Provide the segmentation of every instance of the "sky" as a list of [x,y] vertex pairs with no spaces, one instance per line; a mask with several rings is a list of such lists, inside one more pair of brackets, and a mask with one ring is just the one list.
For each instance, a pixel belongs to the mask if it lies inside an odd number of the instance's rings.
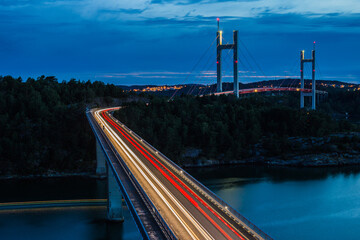
[[[217,25],[216,18],[220,17],[220,27],[224,35],[224,42],[232,43],[232,30],[239,30],[239,82],[247,82],[288,77],[298,77],[300,50],[305,50],[305,58],[310,58],[314,40],[316,43],[316,76],[321,79],[360,83],[360,0],[242,0],[238,1],[228,0],[0,0],[0,75],[11,75],[25,79],[42,75],[55,76],[61,81],[73,78],[81,80],[102,81],[119,85],[172,84],[194,83],[211,84],[216,82],[216,37]],[[223,53],[223,71],[224,81],[232,81],[232,53],[228,51]],[[310,64],[305,70],[306,76],[310,76]]]

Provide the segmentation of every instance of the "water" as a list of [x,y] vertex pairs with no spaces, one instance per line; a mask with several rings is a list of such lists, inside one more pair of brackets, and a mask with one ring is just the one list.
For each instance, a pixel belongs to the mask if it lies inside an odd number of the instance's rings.
[[275,239],[360,239],[360,167],[338,169],[334,168],[317,169],[265,168],[238,167],[227,169],[223,167],[216,169],[191,170],[192,175],[201,181],[223,199]]
[[[110,223],[106,221],[106,206],[96,206],[91,207],[78,207],[35,210],[31,209],[27,210],[0,211],[0,240],[46,240],[50,239],[55,240],[70,240],[74,239],[79,240],[101,240],[99,239],[115,240],[122,239],[127,240],[140,239],[140,235],[128,209],[124,207],[124,223]],[[73,177],[69,178],[38,179],[24,180],[4,180],[0,181],[0,202],[31,201],[42,200],[93,199],[102,199],[106,198],[106,181],[89,178],[79,177]]]
[[[330,239],[360,239],[360,167],[315,169],[310,169],[251,167],[238,166],[229,167],[190,169],[189,173],[199,180],[254,223],[275,239]],[[95,239],[120,239],[136,239],[140,237],[128,211],[125,209],[125,224],[111,224],[105,221],[106,213],[106,207],[88,207],[82,208],[16,211],[0,212],[0,239],[82,239],[86,240]],[[100,198],[106,198],[106,181],[78,177],[66,179],[21,180],[17,181],[12,180],[0,181],[0,202],[61,199]]]

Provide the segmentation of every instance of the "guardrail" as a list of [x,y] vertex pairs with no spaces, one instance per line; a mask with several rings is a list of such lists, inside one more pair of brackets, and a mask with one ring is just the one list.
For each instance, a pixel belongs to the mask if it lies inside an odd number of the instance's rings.
[[[121,166],[129,179],[132,183],[139,195],[151,214],[165,236],[166,239],[176,240],[175,236],[156,208],[134,176],[132,175],[130,170],[117,152],[112,144],[104,134],[99,127],[97,123],[94,123],[93,117],[91,112],[87,111],[87,117],[90,122],[91,120],[91,127],[95,126],[102,136],[105,141],[106,141],[112,152],[116,157],[119,161],[118,162]],[[134,206],[119,177],[115,168],[105,150],[103,149],[106,155],[108,160],[111,164],[109,164],[115,176],[116,176],[122,192],[126,197],[128,201],[125,202],[130,205],[129,209],[133,216],[134,220],[137,224],[141,234],[148,239],[150,239],[145,227],[136,211]],[[98,137],[97,132],[94,128],[93,130],[96,136],[99,140],[99,135]],[[89,114],[92,118],[88,117]],[[102,147],[103,148],[102,144],[100,144]]]
[[[249,228],[259,236],[263,239],[268,240],[273,240],[273,238],[272,238],[264,232],[258,227],[245,217],[233,208],[227,203],[218,196],[197,180],[167,157],[157,149],[150,144],[145,140],[138,135],[124,124],[117,119],[115,119],[116,122],[120,124],[130,132],[136,137],[144,143],[150,148],[152,149],[158,154],[168,161],[168,163],[180,173],[185,176],[191,181],[195,183],[196,185],[200,186],[202,190],[221,205],[225,208],[225,206],[227,211],[237,218]],[[237,220],[232,217],[233,220],[239,224],[243,225]]]

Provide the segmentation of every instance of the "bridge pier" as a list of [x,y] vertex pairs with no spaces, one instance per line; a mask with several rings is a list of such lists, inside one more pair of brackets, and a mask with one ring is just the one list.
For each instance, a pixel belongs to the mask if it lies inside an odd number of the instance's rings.
[[97,139],[96,142],[96,154],[97,162],[96,171],[96,175],[105,175],[106,173],[106,161],[104,153]]
[[222,85],[221,63],[221,54],[222,50],[228,49],[233,50],[233,65],[234,85],[233,90],[234,94],[238,99],[239,97],[239,91],[238,70],[238,32],[237,30],[233,31],[233,44],[222,44],[222,31],[220,31],[219,26],[219,20],[218,18],[217,44],[217,55],[216,59],[217,67],[217,92],[223,92]]
[[122,199],[123,197],[118,183],[117,182],[113,172],[107,164],[107,183],[108,181],[107,187],[108,193],[107,212],[107,216],[108,220],[113,221],[117,221],[122,222],[124,221],[122,203],[123,203]]
[[311,108],[312,110],[316,110],[316,89],[315,70],[315,41],[314,43],[314,48],[312,51],[312,58],[310,59],[305,59],[304,56],[304,51],[303,49],[300,53],[300,80],[301,88],[302,90],[305,88],[304,75],[304,63],[308,62],[312,64],[312,89],[311,93],[304,93],[303,91],[300,92],[300,108],[304,108],[304,97],[307,96],[311,97]]

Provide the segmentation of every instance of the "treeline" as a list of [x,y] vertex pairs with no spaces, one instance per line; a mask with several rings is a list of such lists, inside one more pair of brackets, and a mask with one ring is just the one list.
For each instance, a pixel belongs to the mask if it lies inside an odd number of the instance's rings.
[[202,150],[199,157],[224,161],[247,158],[256,155],[257,146],[261,141],[268,155],[281,154],[290,151],[288,147],[288,138],[294,136],[313,137],[324,136],[331,133],[337,132],[358,130],[357,126],[345,121],[336,121],[323,111],[313,111],[299,110],[297,98],[291,95],[286,96],[266,97],[259,95],[253,97],[238,100],[232,96],[225,96],[193,97],[185,96],[177,98],[169,103],[166,99],[154,98],[149,104],[141,103],[131,103],[126,107],[114,113],[116,117],[165,154],[177,162],[186,161],[184,157],[184,150],[193,148]]
[[[344,115],[347,111],[350,118],[360,119],[360,91],[350,92],[335,89],[329,92],[329,99],[319,104],[320,111],[298,111],[298,97],[295,92],[285,96],[267,97],[259,95],[243,99],[237,99],[232,96],[208,97],[181,96],[170,102],[165,98],[152,96],[148,105],[143,101],[127,103],[125,108],[115,113],[115,116],[175,161],[189,161],[183,155],[190,148],[201,149],[199,157],[219,159],[225,161],[250,157],[256,154],[260,142],[270,156],[290,151],[288,137],[295,136],[324,136],[330,133],[346,131],[360,131],[357,126],[344,120],[334,120],[334,114],[343,114],[336,119],[345,119]],[[75,172],[93,171],[95,167],[95,157],[94,138],[85,115],[86,107],[114,105],[128,98],[130,93],[125,93],[121,88],[100,82],[81,81],[73,80],[60,82],[54,77],[42,76],[36,79],[30,78],[25,81],[20,78],[0,77],[0,175],[17,174],[21,175],[51,173],[52,171]],[[145,98],[140,95],[136,98]]]
[[356,121],[360,121],[360,90],[348,90],[328,88],[323,89],[329,93],[328,99],[320,104],[322,110],[336,115],[340,115],[344,116],[347,112],[349,120]]
[[54,77],[46,77],[42,76],[36,79],[30,78],[24,81],[20,78],[15,79],[9,76],[0,77],[0,174],[19,174],[23,175],[44,173],[50,170],[71,172],[93,170],[95,157],[94,140],[85,115],[85,108],[98,100],[106,104],[111,104],[114,98],[122,98],[126,95],[121,89],[113,85],[106,85],[101,82],[86,82],[74,80],[60,82]]

